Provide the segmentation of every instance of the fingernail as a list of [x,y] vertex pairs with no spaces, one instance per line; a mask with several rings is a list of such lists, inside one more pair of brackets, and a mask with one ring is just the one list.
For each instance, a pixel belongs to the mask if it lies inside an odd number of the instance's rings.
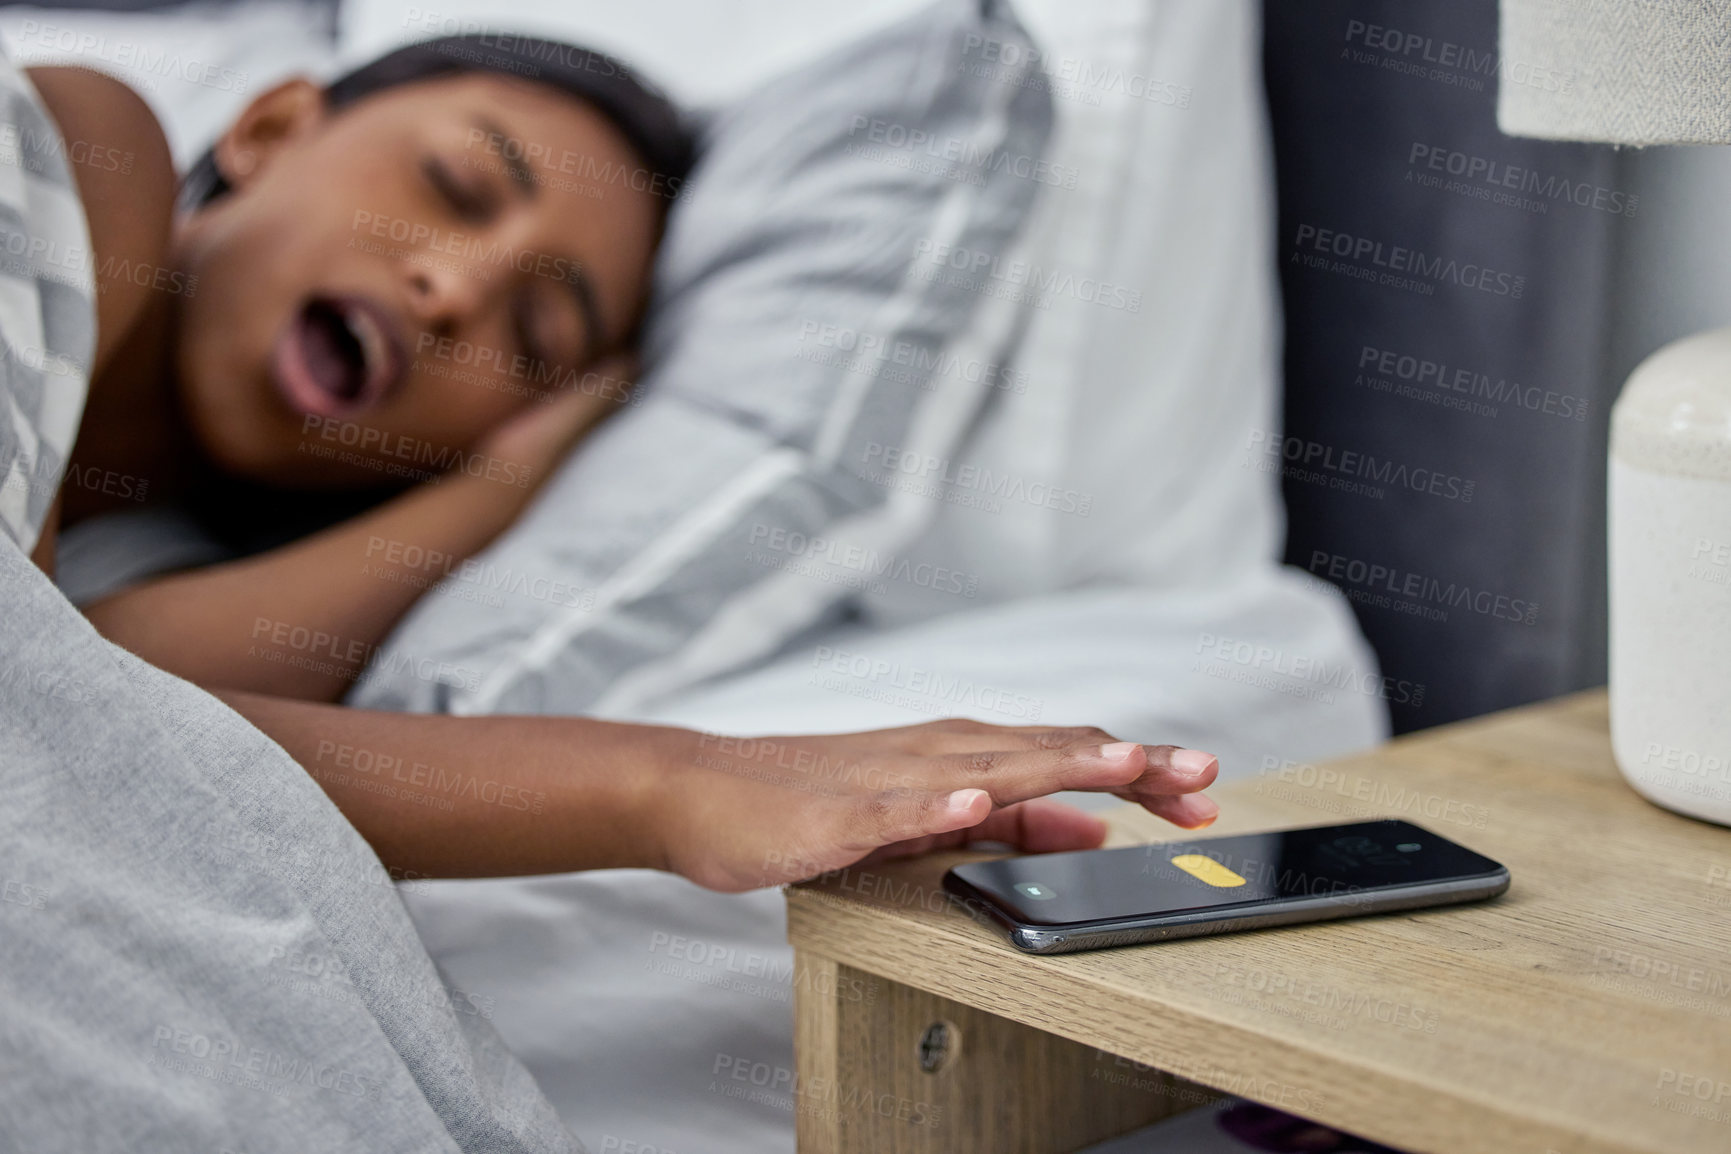
[[973,798],[977,795],[983,795],[984,791],[977,789],[963,789],[952,792],[948,798],[948,806],[953,813],[962,814],[969,812],[972,807]]
[[1111,762],[1120,762],[1127,761],[1138,747],[1137,743],[1127,742],[1118,742],[1103,745],[1100,750],[1100,756],[1105,760]]
[[1183,774],[1190,776],[1196,776],[1206,771],[1216,760],[1213,755],[1193,749],[1179,749],[1172,753],[1170,761],[1174,769]]

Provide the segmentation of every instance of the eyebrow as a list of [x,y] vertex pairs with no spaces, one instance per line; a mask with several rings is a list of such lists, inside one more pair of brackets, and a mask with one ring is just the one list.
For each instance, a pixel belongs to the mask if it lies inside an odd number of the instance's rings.
[[[539,191],[534,174],[519,152],[516,156],[510,155],[510,149],[500,146],[500,157],[512,181],[524,191],[526,198],[533,199]],[[508,141],[516,139],[498,122],[483,114],[478,114],[474,122],[475,126],[487,134],[488,138]]]

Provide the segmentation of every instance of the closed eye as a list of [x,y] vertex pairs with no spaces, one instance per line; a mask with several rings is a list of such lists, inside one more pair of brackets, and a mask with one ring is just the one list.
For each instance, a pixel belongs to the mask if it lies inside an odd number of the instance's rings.
[[568,355],[553,346],[565,342],[548,339],[548,326],[555,323],[548,315],[539,312],[531,291],[520,294],[510,310],[513,336],[519,350],[528,358],[538,373],[573,368],[578,363],[576,355]]
[[439,197],[466,223],[484,224],[498,212],[499,199],[488,187],[461,180],[442,158],[432,156],[424,160],[421,166],[423,174]]
[[538,367],[551,364],[552,359],[534,332],[534,327],[527,317],[527,309],[520,306],[512,309],[512,326],[515,341],[519,349],[530,361],[533,366]]

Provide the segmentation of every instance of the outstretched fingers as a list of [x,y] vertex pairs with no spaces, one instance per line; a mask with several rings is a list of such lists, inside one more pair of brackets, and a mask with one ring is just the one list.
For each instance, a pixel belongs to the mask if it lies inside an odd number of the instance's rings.
[[923,788],[882,790],[858,800],[852,827],[864,835],[863,850],[929,839],[952,845],[982,839],[1003,840],[1035,852],[1096,846],[1105,832],[1097,820],[1068,806],[1038,800],[1065,790],[1110,792],[1180,826],[1195,829],[1213,822],[1219,807],[1197,793],[1215,780],[1219,765],[1212,755],[1176,747],[1109,742],[1053,748],[972,751],[928,757]]
[[1199,794],[1189,794],[1145,798],[1120,795],[1141,805],[1150,812],[1174,824],[1187,829],[1198,829],[1213,824],[1220,812],[1218,805],[1210,799]]
[[1119,796],[1141,803],[1165,796],[1196,793],[1212,785],[1218,776],[1219,764],[1213,755],[1197,750],[1167,745],[1141,746],[1146,768]]
[[970,786],[986,789],[999,806],[1007,805],[1065,790],[1104,791],[1144,804],[1166,796],[1198,792],[1213,783],[1218,773],[1218,761],[1210,754],[1169,746],[1144,746],[1123,741],[1097,745],[1082,745],[1059,749],[992,751],[948,755],[934,759],[938,771],[932,785],[962,788]]
[[1219,769],[1218,759],[1202,751],[1167,745],[1141,747],[1145,770],[1125,788],[1112,791],[1120,798],[1141,805],[1150,812],[1183,828],[1196,829],[1212,824],[1220,812],[1217,804],[1200,793],[1216,781]]

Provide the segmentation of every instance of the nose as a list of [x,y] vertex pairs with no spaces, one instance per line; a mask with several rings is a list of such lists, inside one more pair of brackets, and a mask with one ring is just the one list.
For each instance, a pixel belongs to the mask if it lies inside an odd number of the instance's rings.
[[407,280],[410,311],[414,320],[437,336],[446,337],[459,332],[485,308],[485,288],[479,277],[455,268],[406,263],[404,267]]

